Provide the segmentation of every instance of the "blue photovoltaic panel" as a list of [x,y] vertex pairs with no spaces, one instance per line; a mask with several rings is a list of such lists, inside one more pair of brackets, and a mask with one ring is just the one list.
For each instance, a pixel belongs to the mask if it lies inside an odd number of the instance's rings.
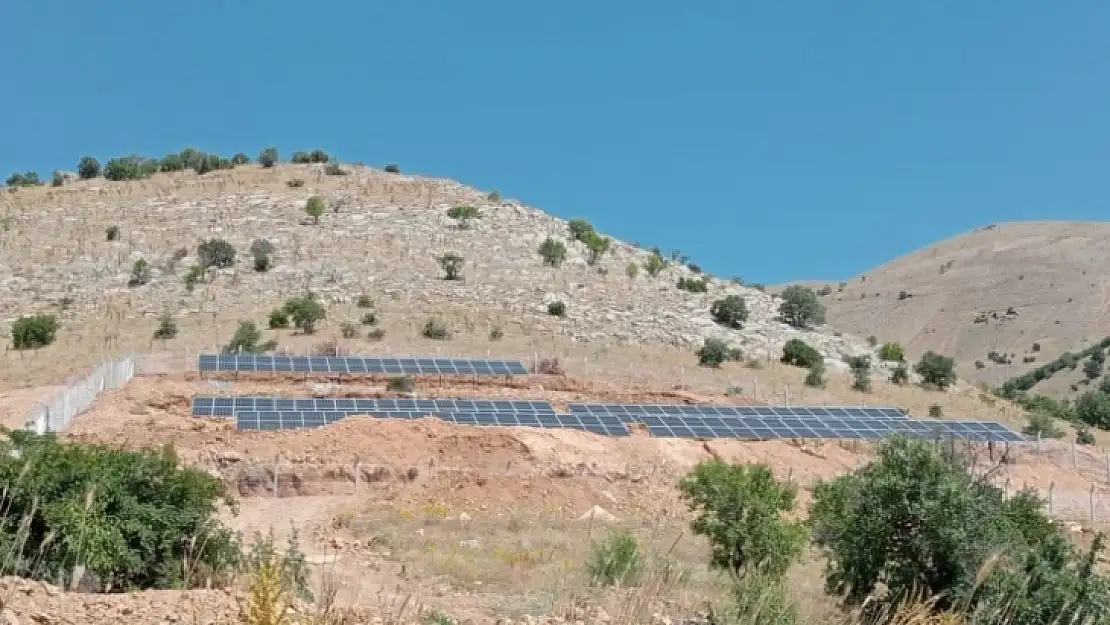
[[881,407],[792,406],[746,406],[699,404],[677,404],[673,405],[653,404],[602,404],[570,403],[569,408],[572,413],[581,414],[616,415],[626,422],[635,422],[638,415],[678,415],[701,416],[810,418],[819,417],[852,418],[908,418],[903,411],[895,408]]
[[853,439],[872,440],[898,435],[930,439],[956,439],[977,442],[1026,442],[1024,437],[999,423],[986,421],[926,420],[867,418],[810,418],[764,417],[727,418],[709,416],[641,415],[638,420],[655,436],[689,438],[733,438],[753,440],[797,439]]
[[[462,425],[495,427],[504,426],[573,429],[609,436],[627,436],[629,432],[624,424],[613,418],[539,413],[477,412],[460,412],[437,415],[441,420]],[[241,430],[281,430],[324,426],[347,417],[347,413],[319,411],[274,411],[240,411],[236,413],[236,429]],[[400,419],[418,419],[428,417],[424,412],[384,411],[369,414],[373,417]]]
[[199,357],[198,371],[241,372],[280,372],[346,374],[371,374],[467,376],[506,376],[525,375],[529,372],[522,362],[515,360],[430,358],[374,358],[353,356],[339,357],[311,356],[290,356],[247,354],[204,354]]
[[554,407],[548,402],[539,400],[443,399],[343,398],[284,398],[249,396],[232,397],[196,397],[192,400],[192,416],[233,416],[240,411],[341,411],[350,414],[387,411],[423,411],[427,413],[474,412],[555,413]]

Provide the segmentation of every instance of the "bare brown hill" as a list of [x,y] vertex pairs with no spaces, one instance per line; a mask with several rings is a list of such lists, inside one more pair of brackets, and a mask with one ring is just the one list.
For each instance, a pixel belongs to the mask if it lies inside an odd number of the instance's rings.
[[[840,330],[904,344],[913,357],[929,349],[955,357],[961,376],[995,385],[1059,357],[1065,351],[1077,352],[1110,334],[1110,222],[1044,222],[1005,223],[992,225],[939,242],[856,276],[844,283],[807,281],[808,286],[827,284],[833,289],[824,299],[828,309],[828,324]],[[1079,369],[1067,369],[1036,386],[1038,393],[1066,394],[1083,376]]]

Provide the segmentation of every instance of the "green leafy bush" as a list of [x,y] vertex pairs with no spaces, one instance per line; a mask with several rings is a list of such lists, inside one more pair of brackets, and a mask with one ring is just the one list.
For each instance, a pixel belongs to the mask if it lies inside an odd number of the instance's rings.
[[904,362],[900,362],[892,371],[889,380],[892,383],[898,385],[903,385],[907,383],[909,379],[909,374],[908,367]]
[[229,581],[241,555],[234,535],[216,520],[217,507],[222,501],[234,506],[222,481],[195,468],[180,468],[180,461],[168,447],[158,451],[128,451],[92,445],[62,444],[52,435],[40,436],[17,430],[0,442],[0,480],[4,485],[4,523],[0,524],[0,543],[5,545],[5,574],[67,583],[76,563],[85,566],[85,580],[119,589],[188,587],[210,579],[218,585]]
[[201,268],[206,269],[213,267],[220,268],[227,268],[232,266],[235,260],[236,252],[233,246],[225,240],[217,238],[213,238],[202,242],[197,249],[197,258]]
[[538,248],[538,252],[541,256],[545,265],[554,267],[558,267],[565,261],[567,250],[565,244],[551,237],[547,237]]
[[711,565],[739,577],[756,570],[775,576],[782,576],[801,553],[806,543],[806,532],[801,522],[786,520],[783,516],[793,511],[797,492],[796,485],[777,481],[768,466],[756,464],[732,464],[716,459],[701,462],[680,482],[679,489],[695,517],[691,524],[694,533],[707,537],[712,548]]
[[630,585],[635,583],[641,572],[643,564],[643,558],[635,536],[624,530],[613,530],[604,542],[593,542],[587,562],[587,567],[592,584],[597,586]]
[[144,259],[137,259],[133,264],[132,271],[128,282],[128,286],[133,287],[141,286],[147,284],[151,279],[151,267],[148,261]]
[[589,235],[595,233],[594,227],[587,221],[583,219],[573,219],[568,222],[568,227],[571,240],[585,243]]
[[659,251],[653,251],[644,264],[644,267],[650,277],[655,277],[666,268],[668,263]]
[[785,288],[781,295],[782,301],[779,308],[779,313],[785,322],[797,328],[806,328],[825,323],[825,309],[812,289],[798,285],[793,285]]
[[138,180],[148,178],[160,170],[158,161],[135,154],[122,157],[110,159],[104,167],[103,172],[103,177],[108,180],[115,181]]
[[794,366],[808,368],[812,367],[815,363],[819,363],[823,364],[823,358],[817,350],[810,346],[800,339],[795,338],[787,341],[783,347],[782,363]]
[[1088,391],[1077,398],[1075,405],[1075,415],[1082,423],[1102,429],[1110,429],[1110,394],[1099,391]]
[[399,376],[395,377],[391,377],[387,382],[387,390],[392,392],[411,393],[416,389],[415,381],[410,376]]
[[272,243],[266,239],[256,239],[252,244],[250,249],[253,259],[253,264],[255,271],[260,272],[268,271],[272,265],[271,256],[274,251],[274,247]]
[[597,264],[604,255],[610,250],[611,244],[611,239],[601,235],[591,230],[585,237],[583,241],[587,249],[587,264],[593,266]]
[[6,179],[5,186],[12,188],[37,186],[42,184],[37,172],[32,171],[21,173],[14,173]]
[[878,354],[879,359],[883,361],[901,362],[905,360],[905,356],[903,348],[900,344],[891,342],[889,343],[884,343],[880,348]]
[[105,236],[106,240],[110,242],[119,240],[120,234],[120,228],[116,225],[112,225],[105,230]]
[[396,174],[400,174],[401,172],[399,165],[395,164],[388,164],[382,169],[387,173]]
[[870,392],[871,388],[871,381],[870,377],[871,369],[871,362],[869,356],[853,356],[845,359],[845,362],[849,365],[853,378],[852,388],[858,391],[865,392]]
[[729,295],[724,298],[713,302],[710,309],[710,315],[717,324],[730,328],[738,329],[743,327],[743,324],[747,321],[749,314],[744,298],[738,295]]
[[46,346],[54,342],[58,326],[55,315],[36,314],[29,316],[24,316],[15,321],[12,326],[10,332],[13,347],[20,350],[25,349],[32,349]]
[[566,305],[561,301],[553,301],[548,304],[547,311],[549,315],[562,318],[566,316]]
[[165,313],[160,319],[159,325],[153,335],[155,339],[166,340],[175,338],[178,332],[178,328],[173,316],[169,313]]
[[932,351],[926,351],[915,366],[914,371],[921,376],[923,382],[943,390],[955,382],[956,378],[953,359],[936,353]]
[[263,168],[272,168],[279,162],[279,153],[277,149],[272,147],[262,150],[257,160]]
[[725,361],[729,359],[730,353],[729,347],[724,341],[714,338],[706,338],[702,346],[696,352],[699,361],[699,365],[704,367],[719,368]]
[[345,176],[349,174],[339,163],[335,162],[331,162],[326,165],[324,169],[324,174],[331,176]]
[[268,322],[269,328],[274,329],[281,329],[289,327],[289,315],[287,311],[281,308],[277,308],[270,311]]
[[708,278],[694,278],[680,277],[675,285],[677,289],[692,293],[704,293],[708,291],[709,282]]
[[1035,438],[1039,437],[1044,438],[1060,438],[1064,436],[1064,432],[1057,425],[1055,419],[1049,415],[1044,413],[1037,412],[1029,415],[1028,419],[1028,423],[1022,430],[1023,434]]
[[296,164],[307,164],[311,163],[311,159],[308,152],[301,151],[297,151],[292,154],[291,159],[291,163]]
[[288,299],[282,308],[288,315],[294,326],[305,334],[311,334],[315,332],[316,324],[326,318],[326,310],[311,294]]
[[320,218],[326,210],[327,206],[327,202],[322,196],[314,195],[307,200],[304,209],[305,213],[313,219],[313,223],[318,225]]
[[232,164],[236,166],[246,165],[250,163],[250,157],[244,153],[240,152],[234,155],[231,160]]
[[809,367],[807,375],[804,380],[805,385],[812,388],[824,388],[826,384],[825,375],[826,369],[823,360],[812,363]]
[[226,353],[260,353],[271,351],[276,348],[276,341],[261,342],[262,336],[255,323],[245,321],[240,323],[230,342],[222,349]]
[[445,323],[441,320],[437,318],[429,318],[426,322],[422,330],[422,335],[426,338],[437,340],[446,340],[450,338],[450,333]]
[[77,171],[79,179],[86,180],[99,177],[101,173],[101,166],[98,160],[90,156],[83,156],[80,160],[77,167]]
[[438,261],[445,274],[444,279],[450,281],[461,279],[462,268],[465,262],[464,258],[455,253],[451,252],[438,257]]
[[479,219],[482,215],[477,207],[470,205],[457,205],[447,210],[447,216],[452,219],[456,220],[457,224],[460,229],[468,229],[474,219]]
[[206,273],[205,269],[198,265],[191,265],[188,269],[183,279],[187,291],[191,293],[194,289],[196,284],[202,281],[205,277]]

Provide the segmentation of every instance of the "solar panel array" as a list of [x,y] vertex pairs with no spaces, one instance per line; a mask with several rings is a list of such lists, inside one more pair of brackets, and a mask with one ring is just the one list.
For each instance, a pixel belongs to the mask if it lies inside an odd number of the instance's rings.
[[317,356],[289,356],[246,354],[201,354],[198,363],[198,371],[205,372],[315,373],[350,374],[438,375],[449,376],[504,376],[525,375],[529,372],[522,362],[515,360],[501,360],[430,358],[374,358],[354,356],[339,357]]
[[[519,426],[552,429],[572,429],[610,436],[627,436],[629,432],[626,426],[614,417],[599,417],[587,415],[534,413],[483,412],[439,413],[438,418],[451,423],[474,426]],[[272,431],[288,429],[324,426],[346,417],[348,413],[312,411],[241,411],[236,413],[236,428],[240,430],[263,430]],[[392,412],[371,414],[371,416],[382,418],[416,419],[428,416],[426,412]]]
[[653,404],[608,404],[570,403],[569,408],[572,413],[581,414],[612,415],[620,416],[625,422],[634,422],[639,415],[674,415],[740,417],[805,418],[883,418],[904,419],[908,418],[904,411],[896,408],[882,407],[836,407],[814,406],[763,406],[697,405],[677,404],[673,405]]
[[416,412],[422,415],[452,413],[493,412],[555,414],[554,408],[548,401],[530,400],[488,400],[361,398],[280,398],[255,396],[215,397],[209,396],[193,398],[191,412],[193,416],[208,417],[234,416],[239,412],[277,411],[282,412],[341,412],[347,414],[367,414],[387,412]]
[[929,439],[952,439],[980,442],[1023,442],[1023,437],[998,423],[981,421],[931,420],[880,418],[813,418],[747,417],[743,418],[688,416],[654,416],[642,415],[638,419],[654,436],[688,438],[727,438],[757,440],[790,439],[843,439],[874,440],[897,435]]

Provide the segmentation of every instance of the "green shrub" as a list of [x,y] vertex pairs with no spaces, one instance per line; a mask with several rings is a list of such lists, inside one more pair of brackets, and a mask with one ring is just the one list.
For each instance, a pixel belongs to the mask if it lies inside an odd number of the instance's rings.
[[292,154],[291,159],[291,163],[296,164],[307,164],[311,163],[310,156],[308,152],[301,151],[297,151]]
[[555,267],[560,266],[565,260],[567,250],[565,244],[551,237],[547,237],[538,248],[538,252],[541,256],[545,265]]
[[467,229],[470,227],[472,220],[481,218],[482,216],[478,208],[470,205],[457,205],[447,210],[447,216],[452,219],[456,220],[460,229]]
[[355,338],[359,333],[357,328],[354,324],[350,323],[342,323],[341,326],[341,333],[342,337],[348,339]]
[[39,436],[16,430],[0,441],[0,480],[4,485],[4,516],[9,521],[0,525],[0,542],[5,545],[5,574],[67,583],[76,563],[84,565],[87,578],[124,590],[140,588],[178,588],[202,584],[207,578],[219,586],[229,581],[240,556],[235,536],[216,520],[219,503],[233,504],[222,481],[196,468],[183,468],[171,449],[131,451],[81,444],[61,444],[53,435]]
[[260,342],[263,336],[254,323],[245,321],[240,323],[230,342],[222,350],[226,353],[260,353],[271,351],[276,348],[276,341]]
[[99,177],[101,174],[101,166],[98,160],[90,156],[85,156],[80,159],[77,168],[78,177],[82,180],[87,180]]
[[638,277],[639,271],[639,266],[633,262],[629,262],[626,266],[626,275],[630,280],[634,280]]
[[1110,429],[1110,394],[1099,391],[1088,391],[1077,398],[1075,405],[1075,414],[1080,422],[1102,429]]
[[134,262],[128,284],[129,287],[135,287],[147,284],[151,278],[151,265],[144,259],[139,259]]
[[155,339],[166,340],[175,338],[178,332],[177,324],[170,313],[165,313],[160,319],[159,325],[153,335]]
[[785,288],[781,295],[782,301],[779,308],[779,313],[785,322],[797,328],[806,328],[825,323],[825,309],[812,289],[798,285],[793,285]]
[[24,173],[13,173],[5,182],[5,186],[12,188],[37,186],[42,183],[37,173],[33,171],[29,171]]
[[707,537],[711,546],[711,565],[739,577],[756,570],[777,577],[784,574],[801,553],[806,543],[806,533],[802,522],[787,521],[783,516],[793,511],[797,492],[796,485],[777,481],[768,466],[757,464],[730,464],[718,459],[700,462],[679,484],[680,493],[695,516],[690,525],[694,533]]
[[55,315],[36,314],[29,316],[24,316],[15,321],[12,326],[10,332],[13,347],[18,350],[27,349],[33,349],[46,346],[54,342],[58,326]]
[[395,164],[387,164],[383,169],[386,173],[397,174],[401,173],[399,165]]
[[743,327],[743,324],[747,321],[749,314],[744,298],[738,295],[729,295],[724,298],[713,302],[710,309],[710,315],[717,324],[730,328],[738,329]]
[[340,164],[336,162],[331,162],[326,165],[324,169],[324,174],[331,176],[344,176],[348,175],[348,172],[342,168]]
[[562,318],[566,316],[566,305],[560,301],[553,301],[548,304],[547,311],[549,315]]
[[256,239],[252,244],[250,249],[253,259],[253,264],[255,271],[260,272],[268,271],[272,265],[271,256],[274,251],[274,246],[266,239]]
[[286,300],[283,309],[288,315],[294,326],[305,334],[313,334],[317,323],[326,318],[326,310],[311,294]]
[[441,320],[437,318],[429,318],[426,322],[422,330],[422,335],[426,338],[436,340],[446,340],[450,338],[450,333],[445,323]]
[[878,340],[877,336],[873,335],[869,335],[867,339],[868,344],[870,347],[874,347],[878,344]]
[[571,240],[585,243],[590,234],[595,234],[594,227],[587,221],[583,219],[573,219],[568,222],[568,227]]
[[457,254],[452,252],[438,257],[438,261],[445,274],[444,279],[449,281],[460,280],[462,268],[465,262],[464,258]]
[[375,311],[368,311],[361,316],[360,323],[363,325],[375,325],[378,321],[377,315]]
[[587,565],[592,585],[598,586],[629,585],[635,584],[642,570],[643,559],[635,536],[625,530],[613,530],[604,542],[594,542],[591,547]]
[[928,415],[929,417],[938,419],[943,417],[943,411],[942,407],[938,404],[931,404],[928,409]]
[[120,228],[116,225],[112,225],[106,229],[105,234],[106,240],[110,242],[119,240],[120,234]]
[[824,388],[826,384],[825,375],[826,369],[823,360],[812,363],[809,367],[807,375],[804,380],[804,384],[809,387],[816,388]]
[[326,200],[322,196],[316,195],[309,198],[306,202],[304,209],[305,213],[313,219],[313,223],[317,225],[319,224],[319,220],[326,210],[327,206]]
[[372,298],[366,294],[362,294],[357,298],[356,306],[360,308],[373,308],[374,304]]
[[234,155],[231,160],[232,164],[236,166],[246,165],[250,163],[250,158],[245,153],[239,152]]
[[1085,426],[1079,426],[1076,430],[1076,443],[1083,445],[1096,445],[1096,438],[1089,428]]
[[905,360],[904,350],[900,344],[889,342],[883,344],[880,348],[878,354],[879,359],[883,361],[901,362]]
[[934,386],[941,390],[945,389],[956,381],[956,375],[954,369],[954,362],[952,358],[943,356],[932,351],[927,351],[915,366],[914,371],[921,376],[924,383]]
[[500,341],[504,337],[504,333],[503,329],[499,326],[495,326],[490,330],[489,337],[489,341]]
[[794,366],[806,368],[810,368],[816,363],[824,364],[822,355],[815,349],[800,339],[795,338],[787,341],[783,347],[782,363]]
[[489,192],[486,197],[488,201],[492,203],[499,204],[502,202],[502,197],[499,191],[495,189]]
[[657,251],[653,251],[653,252],[644,263],[644,267],[650,277],[655,277],[668,266],[667,260]]
[[758,572],[753,572],[732,581],[731,588],[732,603],[726,609],[725,619],[710,618],[710,623],[731,623],[737,625],[796,625],[798,621],[798,611],[790,596],[789,583],[780,577]]
[[51,179],[51,185],[54,187],[59,187],[63,186],[65,182],[65,178],[61,171],[56,170],[52,172]]
[[232,266],[235,260],[236,252],[233,246],[223,239],[214,238],[203,242],[197,247],[197,255],[198,261],[203,269],[207,269],[212,267],[221,268],[227,268]]
[[[253,541],[244,557],[241,568],[247,579],[256,583],[260,579],[272,579],[276,584],[274,591],[280,592],[282,596],[310,603],[314,598],[310,585],[310,568],[306,558],[299,548],[298,531],[293,527],[284,550],[277,549],[272,527],[265,537],[256,531]],[[276,625],[272,621],[263,619],[252,613],[247,622],[270,625]]]
[[1055,419],[1049,415],[1044,413],[1037,412],[1029,415],[1028,419],[1028,423],[1022,430],[1023,434],[1035,438],[1039,437],[1044,438],[1060,438],[1064,436],[1064,431],[1059,428],[1056,424]]
[[387,382],[387,390],[392,392],[411,393],[416,389],[415,381],[410,376],[399,376],[397,377],[391,377]]
[[381,328],[377,328],[367,333],[367,339],[373,341],[379,341],[383,339],[385,335],[385,330]]
[[871,369],[871,365],[870,356],[855,356],[846,358],[845,361],[849,366],[853,376],[852,388],[858,391],[865,392],[870,392],[871,388],[871,381],[870,377]]
[[183,279],[187,291],[191,293],[194,289],[196,284],[203,280],[206,274],[205,269],[198,265],[191,265],[188,269]]
[[899,385],[903,385],[907,383],[909,378],[908,371],[908,366],[903,362],[901,362],[893,369],[889,381],[894,384]]
[[1091,357],[1084,363],[1083,372],[1088,380],[1093,380],[1098,378],[1102,374],[1104,361]]
[[676,287],[680,290],[692,293],[704,293],[708,291],[709,282],[708,278],[694,278],[680,277],[677,282]]
[[703,346],[698,349],[696,353],[699,361],[699,365],[704,367],[719,368],[725,361],[729,359],[729,347],[724,341],[714,338],[705,338]]
[[289,327],[289,315],[287,311],[281,308],[277,308],[270,311],[268,323],[270,329],[281,329]]
[[587,249],[587,264],[593,266],[597,264],[604,255],[610,250],[611,244],[611,239],[592,231],[585,236],[584,243]]
[[279,162],[279,153],[277,149],[272,147],[262,150],[258,158],[258,163],[264,168],[272,168]]
[[105,179],[113,181],[138,180],[148,178],[159,171],[160,166],[157,160],[133,154],[123,157],[110,159],[104,167],[103,174]]

